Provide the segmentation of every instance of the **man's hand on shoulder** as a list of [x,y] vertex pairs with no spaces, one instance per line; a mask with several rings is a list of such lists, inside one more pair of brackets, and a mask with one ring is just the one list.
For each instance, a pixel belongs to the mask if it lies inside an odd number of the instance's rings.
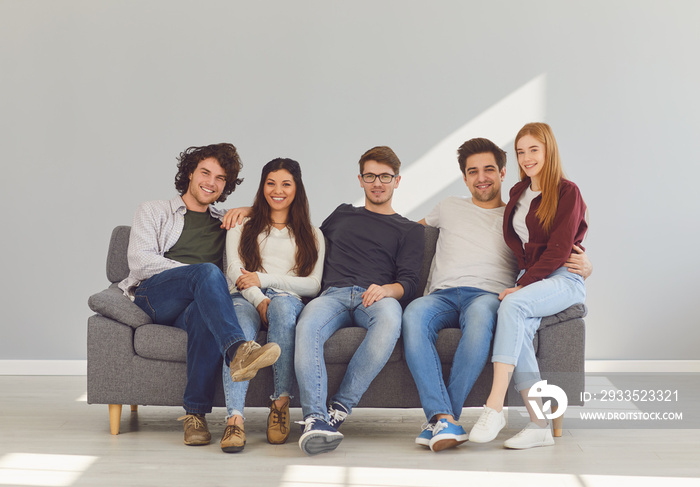
[[580,275],[586,280],[592,273],[593,267],[591,262],[583,250],[579,246],[574,245],[573,251],[564,265],[571,272]]
[[371,284],[362,295],[364,307],[368,307],[374,303],[386,297],[394,298],[398,300],[403,297],[403,286],[397,283],[394,283],[381,286],[376,284]]
[[244,219],[248,217],[252,214],[252,207],[239,207],[227,211],[222,220],[221,228],[228,230],[234,226],[242,224]]

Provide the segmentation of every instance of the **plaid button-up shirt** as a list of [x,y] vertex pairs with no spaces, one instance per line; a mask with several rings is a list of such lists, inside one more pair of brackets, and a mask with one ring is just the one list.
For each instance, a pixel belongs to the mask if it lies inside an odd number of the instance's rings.
[[[133,289],[143,281],[163,271],[180,266],[187,265],[165,257],[164,254],[173,247],[180,237],[184,227],[184,216],[187,209],[182,197],[178,196],[170,200],[147,201],[141,204],[135,213],[131,230],[128,248],[128,263],[130,271],[129,276],[119,283],[119,288],[123,290],[125,294],[133,299]],[[209,205],[209,210],[212,216],[219,219],[223,218],[225,212]]]

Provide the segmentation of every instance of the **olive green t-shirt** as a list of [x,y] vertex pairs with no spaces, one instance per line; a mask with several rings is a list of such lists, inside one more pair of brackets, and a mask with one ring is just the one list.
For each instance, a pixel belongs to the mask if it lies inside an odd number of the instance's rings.
[[184,216],[184,227],[181,235],[173,247],[164,254],[165,257],[186,264],[213,263],[223,270],[223,255],[225,247],[226,233],[225,229],[220,228],[221,223],[219,219],[212,217],[209,211],[201,212],[187,210]]

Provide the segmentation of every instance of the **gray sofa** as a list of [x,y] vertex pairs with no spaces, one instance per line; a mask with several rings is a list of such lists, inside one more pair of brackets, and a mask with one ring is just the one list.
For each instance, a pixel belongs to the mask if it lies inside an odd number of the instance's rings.
[[[90,297],[88,303],[95,314],[88,319],[87,350],[88,363],[87,378],[88,404],[109,404],[111,434],[118,434],[122,404],[130,404],[133,410],[139,405],[181,406],[186,380],[186,332],[177,328],[153,323],[145,313],[122,294],[116,284],[128,275],[127,250],[130,226],[118,226],[112,232],[107,259],[107,278],[112,284],[106,289]],[[544,318],[534,340],[542,377],[564,389],[568,396],[569,405],[582,405],[580,392],[584,390],[585,305],[576,305],[556,315]],[[387,364],[364,395],[358,407],[405,408],[421,408],[417,390],[404,358],[402,341],[400,339]],[[365,330],[357,326],[338,330],[324,345],[330,395],[339,386],[349,361],[365,334]],[[261,371],[250,383],[246,403],[250,407],[267,406],[272,389],[272,374],[269,368]],[[450,366],[460,335],[459,329],[447,329],[439,333],[437,346],[445,377],[449,374]],[[481,407],[485,401],[491,384],[492,368],[488,363],[465,402],[465,407]],[[438,234],[436,229],[426,228],[426,251],[421,270],[421,289],[425,288]],[[223,392],[220,385],[216,391],[215,406],[225,406]],[[509,405],[522,405],[519,394],[512,392],[509,396]],[[561,421],[555,421],[555,436],[561,433]],[[265,342],[265,333],[261,332],[257,341]],[[299,406],[298,393],[291,406]]]

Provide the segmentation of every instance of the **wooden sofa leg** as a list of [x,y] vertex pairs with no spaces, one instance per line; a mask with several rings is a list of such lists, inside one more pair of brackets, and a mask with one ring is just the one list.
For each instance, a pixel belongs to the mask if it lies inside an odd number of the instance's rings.
[[[552,420],[553,426],[553,437],[561,437],[563,428],[563,415]],[[552,409],[552,413],[556,413],[558,406],[553,404]]]
[[138,405],[131,405],[131,412],[134,413],[138,412]]
[[109,404],[109,416],[111,435],[117,435],[119,434],[122,405],[120,404]]

